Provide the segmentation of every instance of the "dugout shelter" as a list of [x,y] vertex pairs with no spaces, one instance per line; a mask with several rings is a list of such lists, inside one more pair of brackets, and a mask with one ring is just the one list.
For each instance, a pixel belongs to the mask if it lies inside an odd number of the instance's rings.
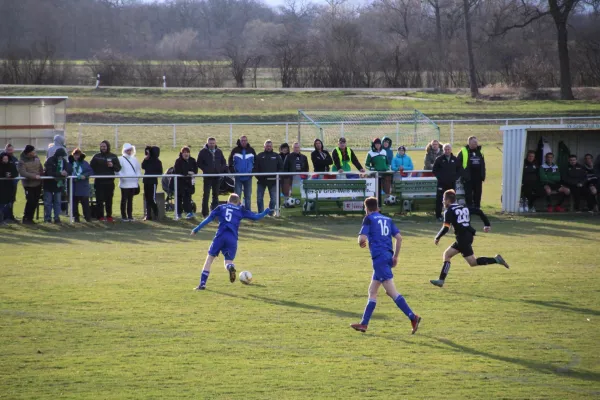
[[586,153],[592,154],[597,161],[600,153],[600,124],[564,124],[562,125],[541,125],[503,126],[499,129],[503,132],[502,204],[502,212],[513,213],[518,212],[521,193],[522,173],[527,150],[533,150],[537,151],[540,140],[543,137],[556,156],[561,141],[569,148],[570,153],[577,155],[578,160],[581,164]]
[[34,146],[39,150],[46,150],[52,142],[55,135],[65,136],[66,128],[67,97],[49,96],[19,96],[15,97],[0,97],[0,137],[2,149],[9,142],[18,150],[22,150],[28,143]]

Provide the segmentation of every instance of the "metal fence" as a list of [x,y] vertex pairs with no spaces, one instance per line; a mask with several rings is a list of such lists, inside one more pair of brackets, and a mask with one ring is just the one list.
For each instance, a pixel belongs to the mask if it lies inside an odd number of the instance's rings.
[[[110,124],[80,123],[74,127],[77,131],[77,146],[83,149],[96,148],[100,140],[110,140],[116,149],[120,144],[127,142],[136,146],[155,145],[165,148],[177,149],[185,145],[203,145],[208,137],[215,137],[220,147],[227,148],[234,147],[239,137],[245,135],[254,146],[262,145],[265,140],[270,139],[276,144],[286,142],[297,141],[305,148],[311,148],[314,137],[308,137],[309,130],[301,130],[298,122],[267,122],[263,123],[250,123],[150,124],[124,124],[114,123]],[[495,118],[491,119],[464,119],[432,120],[440,127],[440,141],[452,143],[464,143],[469,136],[477,136],[481,141],[489,143],[502,143],[502,138],[499,127],[505,125],[562,124],[574,121],[580,124],[600,122],[600,116],[564,116],[558,117]],[[335,126],[339,131],[339,136],[350,136],[345,130],[343,121],[331,121],[324,124]],[[415,148],[412,143],[396,143],[394,144]],[[407,121],[386,121],[392,124],[403,124]],[[357,145],[356,150],[369,148],[367,143],[363,148]],[[72,146],[74,141],[70,139]]]

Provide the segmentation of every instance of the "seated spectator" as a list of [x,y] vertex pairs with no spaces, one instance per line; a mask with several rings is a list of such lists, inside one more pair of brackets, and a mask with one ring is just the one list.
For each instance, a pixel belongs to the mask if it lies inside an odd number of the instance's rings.
[[534,202],[539,195],[540,182],[539,181],[539,168],[535,158],[536,152],[532,150],[527,152],[527,157],[524,162],[521,190],[521,197],[522,195],[520,211],[525,212],[535,212]]
[[75,148],[69,158],[69,162],[71,166],[72,174],[75,178],[73,181],[73,199],[72,210],[75,223],[80,221],[79,204],[81,204],[84,218],[86,222],[91,222],[91,214],[89,202],[90,192],[90,186],[89,177],[93,175],[93,171],[89,163],[85,159],[86,155],[78,148]]
[[427,145],[426,150],[426,154],[424,158],[424,170],[432,170],[436,159],[444,154],[442,147],[439,141],[434,139]]
[[[309,172],[309,166],[307,157],[303,154],[301,154],[300,144],[296,141],[293,145],[293,149],[292,153],[288,154],[284,163],[283,172]],[[290,196],[291,194],[293,178],[298,175],[293,176],[286,176],[284,180],[284,190],[283,192],[285,196]],[[308,175],[300,175],[299,177],[302,179],[306,179]]]
[[584,164],[583,166],[586,171],[587,175],[587,179],[586,183],[587,189],[589,193],[590,203],[588,206],[592,212],[596,213],[599,212],[599,207],[600,201],[598,198],[598,191],[599,185],[598,172],[594,169],[593,160],[593,156],[590,154],[586,154]]
[[[121,190],[121,205],[120,203],[121,219],[122,222],[130,222],[134,221],[132,214],[133,208],[133,200],[134,196],[140,193],[139,179],[122,177],[120,180],[119,186]],[[124,143],[122,150],[122,156],[118,158],[121,166],[121,169],[118,175],[125,176],[138,176],[142,174],[140,163],[138,161],[135,156],[136,150],[134,146],[128,143]]]
[[59,135],[55,135],[53,139],[53,143],[49,145],[49,147],[47,151],[47,159],[53,156],[58,149],[62,148],[65,152],[66,155],[67,153],[65,145],[65,139],[63,136]]
[[[375,138],[371,144],[371,151],[368,152],[365,162],[365,167],[371,171],[386,172],[390,170],[390,165],[387,158],[387,152],[382,147],[382,143],[379,138]],[[390,194],[391,190],[391,175],[385,174],[386,175],[381,175],[379,180],[382,188],[385,194]]]
[[[146,207],[146,214],[144,218],[145,221],[152,220],[152,213],[154,213],[154,219],[159,219],[159,212],[156,200],[156,194],[158,182],[158,178],[145,177],[143,178],[144,192],[144,196]],[[145,156],[141,166],[145,173],[145,175],[163,175],[163,168],[161,160],[159,159],[160,153],[160,148],[156,146],[146,146],[145,151]]]
[[71,167],[67,159],[67,155],[65,149],[61,147],[54,151],[53,155],[47,159],[44,165],[44,175],[56,178],[43,180],[44,198],[44,222],[48,223],[52,222],[52,211],[54,211],[54,222],[58,224],[62,222],[60,220],[62,196],[66,191],[67,181],[65,178],[71,174]]
[[18,171],[20,176],[26,178],[22,183],[25,191],[26,201],[23,218],[23,224],[34,224],[33,218],[41,195],[42,187],[42,180],[40,179],[44,172],[43,167],[40,160],[37,156],[34,146],[30,145],[27,145],[22,153],[21,153],[18,165]]
[[184,146],[181,150],[179,156],[174,165],[174,173],[181,176],[177,178],[177,215],[177,219],[180,219],[182,211],[186,213],[186,219],[191,219],[195,216],[192,209],[192,196],[195,191],[195,182],[192,176],[198,173],[198,168],[196,160],[190,156],[190,149],[188,146]]
[[16,166],[11,161],[9,154],[3,151],[0,155],[0,178],[9,178],[4,180],[0,180],[0,225],[6,224],[10,219],[10,211],[13,200],[14,180],[9,180],[18,177],[18,172]]
[[[19,181],[16,180],[12,182],[13,184],[13,194],[8,211],[8,213],[5,217],[9,223],[17,223],[18,221],[14,215],[14,204],[16,200],[17,189]],[[14,147],[9,142],[5,147],[5,152],[9,157],[9,164],[10,162],[18,172],[18,160],[14,155]],[[18,177],[18,173],[14,177]]]
[[399,172],[404,175],[404,171],[412,171],[414,168],[412,160],[406,153],[406,149],[405,146],[399,146],[398,151],[392,162],[392,166],[391,167],[394,172]]
[[[569,189],[561,184],[561,177],[559,167],[554,162],[554,154],[550,152],[545,155],[545,161],[542,165],[539,171],[540,177],[540,182],[543,187],[546,194],[547,206],[547,212],[551,212],[555,211],[559,212],[563,212],[566,210],[561,206],[564,203],[565,197],[570,195]],[[556,191],[559,196],[558,203],[553,206],[551,197],[552,191]]]
[[330,167],[333,163],[330,153],[324,149],[323,144],[321,140],[317,138],[313,142],[315,150],[311,154],[311,158],[313,165],[314,172],[330,172]]
[[[577,162],[577,155],[569,155],[569,164],[562,179],[562,180],[566,185],[573,196],[574,202],[574,211],[580,211],[581,198],[582,194],[589,194],[587,190],[587,172],[585,168]],[[590,200],[591,196],[588,196],[588,205],[592,204]]]

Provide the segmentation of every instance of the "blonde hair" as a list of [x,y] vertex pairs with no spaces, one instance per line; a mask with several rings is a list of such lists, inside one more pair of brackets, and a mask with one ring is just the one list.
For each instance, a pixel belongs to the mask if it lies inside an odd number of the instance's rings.
[[233,203],[231,204],[238,205],[240,202],[240,198],[238,194],[233,193],[229,195],[228,202],[229,203]]

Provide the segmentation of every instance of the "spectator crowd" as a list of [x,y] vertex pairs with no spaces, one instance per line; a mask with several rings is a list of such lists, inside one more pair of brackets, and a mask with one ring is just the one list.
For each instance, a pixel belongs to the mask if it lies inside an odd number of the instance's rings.
[[[120,206],[121,222],[133,221],[133,199],[142,192],[137,176],[145,175],[142,180],[145,209],[145,220],[157,219],[160,215],[156,199],[160,179],[151,175],[161,175],[165,172],[160,157],[160,147],[146,146],[141,164],[136,155],[136,147],[126,142],[122,147],[120,156],[114,154],[108,141],[102,141],[89,162],[81,149],[77,148],[68,153],[63,136],[56,136],[47,153],[46,161],[42,164],[33,146],[27,145],[18,159],[14,154],[13,146],[8,144],[0,155],[0,177],[8,179],[0,180],[0,223],[18,222],[14,210],[18,180],[11,179],[21,177],[26,199],[22,220],[23,224],[32,224],[41,198],[44,206],[44,222],[59,223],[68,186],[67,177],[73,177],[73,215],[75,222],[96,220],[113,222],[113,201],[115,189],[115,179],[118,179],[121,196]],[[308,158],[301,150],[299,143],[281,144],[276,152],[272,140],[267,140],[258,155],[246,136],[241,136],[227,158],[213,137],[208,138],[196,158],[192,158],[190,146],[183,146],[173,167],[166,171],[177,175],[177,218],[195,218],[195,205],[192,199],[195,192],[197,174],[245,174],[232,180],[231,190],[243,198],[243,206],[252,210],[253,173],[263,174],[287,172],[302,173],[299,178],[307,179],[310,168]],[[562,169],[554,163],[554,153],[547,152],[542,163],[537,160],[536,151],[529,151],[524,162],[520,212],[535,212],[535,201],[545,197],[547,213],[564,211],[563,203],[569,195],[574,199],[573,208],[578,212],[583,198],[587,211],[598,212],[598,178],[600,165],[591,154],[586,154],[581,164],[576,155],[569,155],[567,166]],[[391,138],[376,138],[372,141],[363,166],[352,149],[348,147],[345,138],[341,137],[333,151],[328,151],[320,139],[315,139],[310,157],[315,174],[312,178],[335,179],[341,172],[348,178],[355,178],[368,170],[379,172],[382,195],[391,195],[394,176],[408,177],[415,170],[414,163],[402,144],[394,152]],[[437,139],[430,142],[425,151],[423,170],[432,172],[419,172],[412,177],[433,176],[437,182],[435,214],[439,220],[442,216],[442,197],[445,190],[456,189],[457,182],[462,182],[467,206],[479,209],[486,175],[485,153],[475,137],[470,137],[465,145],[454,155],[451,144],[441,144]],[[277,196],[291,197],[293,176],[280,177],[280,192],[277,194],[277,175],[260,175],[256,177],[257,212],[263,212],[265,191],[269,194],[269,208],[274,209]],[[200,214],[205,218],[218,205],[224,177],[202,177],[203,190]],[[90,202],[91,197],[96,198],[93,207]],[[96,177],[91,185],[90,176]],[[42,176],[54,178],[41,180]]]

